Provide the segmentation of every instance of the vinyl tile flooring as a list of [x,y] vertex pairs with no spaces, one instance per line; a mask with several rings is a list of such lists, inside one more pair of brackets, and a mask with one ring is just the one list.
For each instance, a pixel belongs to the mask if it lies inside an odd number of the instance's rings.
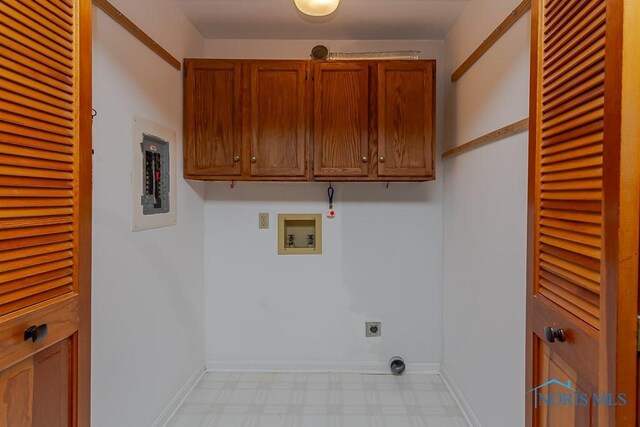
[[168,427],[468,427],[462,413],[438,374],[406,374],[402,376],[334,373],[206,373],[169,423]]

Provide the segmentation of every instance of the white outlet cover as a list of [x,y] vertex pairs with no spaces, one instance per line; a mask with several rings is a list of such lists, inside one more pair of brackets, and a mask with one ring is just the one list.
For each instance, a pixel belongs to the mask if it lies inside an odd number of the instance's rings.
[[259,213],[259,219],[258,223],[259,229],[269,229],[269,213]]

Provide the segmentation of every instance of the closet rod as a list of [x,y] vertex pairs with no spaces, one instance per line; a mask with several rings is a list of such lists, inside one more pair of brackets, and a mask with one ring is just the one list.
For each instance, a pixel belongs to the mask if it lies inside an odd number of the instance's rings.
[[153,51],[178,71],[181,70],[181,63],[166,50],[162,47],[135,24],[116,8],[107,0],[93,0],[94,5],[103,11],[115,21],[150,49]]
[[531,0],[523,0],[511,13],[482,43],[462,64],[451,76],[451,81],[455,82],[483,56],[499,38],[509,30],[531,7]]
[[442,154],[442,158],[445,159],[458,155],[471,150],[488,144],[520,133],[528,129],[529,119],[527,118],[489,133],[445,152]]

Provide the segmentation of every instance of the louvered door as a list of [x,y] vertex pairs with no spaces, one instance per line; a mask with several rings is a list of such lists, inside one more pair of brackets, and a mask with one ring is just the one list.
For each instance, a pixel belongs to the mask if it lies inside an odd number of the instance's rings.
[[[637,253],[637,225],[623,233],[618,226],[622,215],[637,216],[638,205],[633,202],[622,204],[620,181],[637,182],[637,169],[626,176],[622,175],[623,153],[639,141],[621,141],[621,49],[623,5],[626,1],[590,0],[535,0],[533,4],[533,32],[530,152],[527,377],[528,389],[527,414],[528,426],[581,426],[627,424],[629,414],[634,412],[636,388],[620,378],[630,369],[636,357],[627,342],[636,340],[628,323],[634,322],[633,307],[637,307],[637,263],[634,270],[619,263],[622,250],[633,259],[632,244]],[[617,278],[622,271],[632,274],[634,280],[622,284]],[[633,300],[617,299],[622,288]],[[621,346],[616,340],[627,340]]]
[[1,0],[0,5],[0,395],[0,426],[45,426],[88,425],[89,365],[89,331],[91,234],[91,146],[90,63],[91,59],[90,0]]

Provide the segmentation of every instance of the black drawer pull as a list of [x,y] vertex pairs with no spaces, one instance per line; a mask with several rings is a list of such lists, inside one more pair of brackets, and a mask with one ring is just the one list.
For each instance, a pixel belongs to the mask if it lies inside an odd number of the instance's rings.
[[24,333],[24,341],[32,340],[34,343],[39,341],[43,339],[47,336],[48,332],[48,328],[47,323],[39,326],[32,326],[26,329]]

